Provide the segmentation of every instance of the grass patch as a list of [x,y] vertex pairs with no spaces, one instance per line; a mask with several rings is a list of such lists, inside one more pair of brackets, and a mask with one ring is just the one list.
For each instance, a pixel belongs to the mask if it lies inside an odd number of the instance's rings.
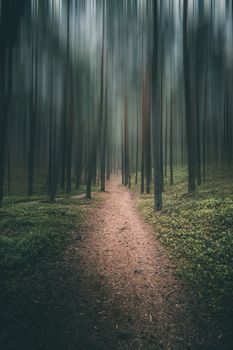
[[75,206],[63,207],[63,203],[53,204],[34,202],[24,203],[7,205],[0,208],[0,266],[2,274],[13,274],[19,269],[28,268],[29,265],[36,264],[40,259],[54,256],[61,251],[70,238],[68,233],[73,229],[75,229],[80,219],[80,213]]
[[43,199],[36,197],[22,201],[12,196],[7,204],[0,207],[0,282],[1,286],[0,305],[1,312],[0,325],[2,332],[0,338],[0,347],[6,349],[46,349],[46,343],[51,336],[53,340],[62,341],[59,327],[67,312],[67,305],[71,305],[70,291],[75,286],[70,286],[72,273],[63,262],[64,253],[68,244],[80,238],[80,232],[85,213],[82,209],[85,200],[73,200],[66,197],[59,200],[52,204]]
[[232,320],[233,310],[233,195],[233,186],[232,177],[228,177],[216,172],[209,171],[207,183],[198,187],[198,191],[193,194],[187,194],[187,175],[185,169],[177,168],[174,174],[174,186],[170,186],[165,179],[165,191],[163,197],[164,203],[162,213],[157,213],[153,211],[153,195],[141,195],[139,207],[147,221],[153,225],[156,233],[161,242],[167,246],[177,261],[179,271],[194,287],[200,300],[205,304],[214,316],[224,320],[229,324]]

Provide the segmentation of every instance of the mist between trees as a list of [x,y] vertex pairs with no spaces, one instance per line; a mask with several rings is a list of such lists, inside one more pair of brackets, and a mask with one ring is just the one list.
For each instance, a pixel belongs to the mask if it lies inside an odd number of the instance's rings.
[[133,0],[0,0],[0,203],[7,192],[12,193],[13,183],[21,187],[22,181],[29,196],[35,194],[35,179],[48,194],[49,200],[54,202],[58,188],[64,188],[68,194],[75,187],[86,184],[86,197],[91,197],[92,184],[99,185],[101,190],[105,191],[105,179],[109,179],[111,174],[121,170],[123,184],[130,186],[132,182],[140,182],[141,192],[155,191],[155,209],[160,210],[162,206],[163,178],[169,176],[173,185],[173,167],[178,165],[187,166],[187,191],[196,191],[198,185],[208,180],[206,173],[207,167],[218,168],[228,173],[232,166],[233,156],[233,104],[232,99],[233,85],[233,1],[217,0]]

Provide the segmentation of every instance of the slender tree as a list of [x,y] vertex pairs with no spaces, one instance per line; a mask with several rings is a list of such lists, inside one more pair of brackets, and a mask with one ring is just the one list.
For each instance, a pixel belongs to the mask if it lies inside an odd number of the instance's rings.
[[161,157],[161,153],[160,149],[161,145],[161,116],[159,112],[158,106],[158,102],[157,89],[159,85],[158,82],[158,17],[157,0],[153,1],[153,43],[152,66],[152,119],[153,141],[153,149],[154,157],[153,161],[154,171],[154,186],[155,208],[158,211],[162,209],[162,186]]
[[186,126],[187,143],[188,165],[188,186],[189,192],[193,192],[196,190],[195,171],[195,146],[194,123],[194,116],[192,111],[191,98],[190,75],[189,53],[188,48],[188,0],[184,0],[183,3],[183,57],[184,67],[185,97],[185,104]]

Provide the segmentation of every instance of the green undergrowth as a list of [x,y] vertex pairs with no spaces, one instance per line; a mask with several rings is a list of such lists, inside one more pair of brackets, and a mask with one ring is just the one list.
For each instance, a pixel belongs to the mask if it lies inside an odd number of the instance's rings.
[[[29,197],[26,190],[25,189],[21,189],[15,192],[16,193],[10,192],[8,195],[7,191],[3,199],[3,205],[7,205],[19,203],[24,203],[32,202],[41,201],[45,202],[48,201],[48,197],[44,188],[40,188],[39,190],[35,191],[34,195]],[[72,196],[81,195],[81,194],[85,194],[86,187],[83,185],[81,185],[78,190],[73,185],[72,190],[70,193],[66,193],[65,189],[63,189],[59,187],[56,194],[56,200],[67,199],[69,200]],[[98,190],[95,186],[94,188],[93,186],[92,191],[94,191]]]
[[179,271],[194,287],[198,296],[215,316],[225,319],[231,319],[233,314],[233,183],[232,176],[225,176],[215,171],[209,171],[206,183],[199,186],[197,192],[193,194],[187,194],[187,178],[186,169],[176,168],[174,175],[174,185],[171,187],[165,179],[165,191],[163,197],[163,210],[158,213],[154,211],[153,195],[141,195],[139,207],[148,222],[152,224],[160,241],[168,247],[171,253],[176,259]]
[[71,231],[77,228],[78,223],[81,219],[81,214],[80,210],[75,204],[65,205],[61,203],[52,204],[37,202],[22,203],[6,205],[0,208],[0,264],[1,274],[9,276],[15,274],[17,270],[21,270],[37,263],[44,259],[51,258],[57,255],[62,250],[69,240]]
[[[25,173],[25,170],[19,169],[13,169],[11,174],[10,183],[8,184],[7,178],[5,179],[3,205],[32,201],[30,202],[46,200],[48,198],[47,191],[47,186],[46,181],[47,177],[47,173],[41,170],[39,170],[35,173],[33,185],[33,189],[34,195],[29,197],[28,198],[27,191],[28,191],[27,186],[28,186],[27,179],[27,173]],[[57,189],[56,198],[69,198],[76,195],[84,194],[86,190],[86,186],[84,184],[80,184],[77,190],[75,180],[73,177],[71,187],[71,192],[66,194],[66,186],[63,187],[62,188],[58,182]],[[98,185],[92,185],[92,191],[94,192],[99,190]]]
[[[59,198],[52,204],[42,197],[26,198],[22,201],[12,195],[0,208],[0,307],[1,311],[0,322],[0,328],[3,332],[0,337],[0,348],[18,349],[37,348],[36,343],[32,347],[23,342],[27,339],[23,335],[31,331],[30,339],[41,339],[41,335],[37,334],[37,330],[48,329],[52,323],[56,324],[58,317],[62,318],[62,310],[58,312],[61,308],[63,294],[68,293],[69,278],[63,262],[67,247],[82,235],[82,224],[85,220],[86,212],[83,205],[90,204],[94,200],[76,199],[68,198],[67,196]],[[19,339],[23,341],[21,345],[16,344]]]

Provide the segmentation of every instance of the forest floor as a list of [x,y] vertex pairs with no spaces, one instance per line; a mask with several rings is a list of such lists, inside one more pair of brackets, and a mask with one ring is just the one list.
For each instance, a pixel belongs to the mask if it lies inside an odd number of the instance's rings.
[[96,205],[89,207],[89,221],[82,239],[79,243],[68,250],[67,259],[77,269],[79,302],[79,316],[77,320],[77,343],[79,349],[200,349],[205,348],[205,340],[208,336],[203,328],[203,321],[198,313],[198,307],[194,295],[184,282],[175,275],[174,264],[169,258],[168,253],[157,240],[150,226],[144,222],[137,212],[134,194],[119,184],[120,179],[116,178],[108,184],[106,192],[101,195],[103,200]]
[[[2,238],[3,247],[0,253],[0,261],[5,281],[0,298],[2,318],[0,341],[1,349],[8,350],[64,350],[109,350],[122,349],[169,350],[220,349],[221,335],[209,322],[195,291],[177,272],[176,261],[158,239],[152,226],[146,223],[138,211],[139,198],[136,193],[122,186],[118,176],[107,183],[107,192],[98,194],[96,199],[89,201],[85,200],[78,195],[71,198],[60,199],[54,204],[33,201],[3,207],[0,211],[2,230],[7,235]],[[19,234],[25,235],[19,240]],[[18,240],[15,246],[13,240]]]

